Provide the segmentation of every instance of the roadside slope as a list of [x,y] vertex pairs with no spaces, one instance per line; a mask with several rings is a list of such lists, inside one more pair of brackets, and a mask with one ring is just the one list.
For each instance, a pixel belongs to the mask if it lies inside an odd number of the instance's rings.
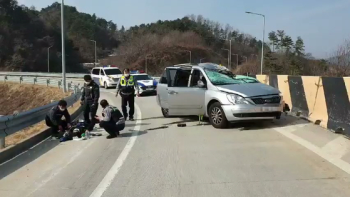
[[48,104],[53,100],[58,100],[66,97],[71,93],[63,93],[61,89],[54,87],[50,87],[39,85],[34,85],[13,83],[9,82],[5,83],[1,82],[0,85],[0,92],[3,96],[0,96],[0,115],[8,115],[12,114],[16,111],[20,112],[29,110],[38,107]]

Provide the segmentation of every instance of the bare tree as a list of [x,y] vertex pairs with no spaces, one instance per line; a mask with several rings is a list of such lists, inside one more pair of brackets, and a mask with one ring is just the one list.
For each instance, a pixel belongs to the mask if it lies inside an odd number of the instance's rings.
[[335,76],[339,77],[350,76],[350,40],[346,40],[342,45],[338,47],[338,48],[333,55],[334,56],[329,59],[330,66],[328,75]]

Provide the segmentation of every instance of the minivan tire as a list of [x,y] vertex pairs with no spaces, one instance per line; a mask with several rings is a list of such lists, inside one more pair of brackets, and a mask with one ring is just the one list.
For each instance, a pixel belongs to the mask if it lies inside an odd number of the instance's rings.
[[161,108],[162,113],[165,118],[166,118],[170,117],[168,113],[168,109]]
[[224,112],[222,108],[220,103],[218,102],[216,102],[209,106],[208,117],[209,115],[209,121],[211,125],[215,128],[221,129],[223,128],[227,128],[229,124],[229,122],[228,122]]

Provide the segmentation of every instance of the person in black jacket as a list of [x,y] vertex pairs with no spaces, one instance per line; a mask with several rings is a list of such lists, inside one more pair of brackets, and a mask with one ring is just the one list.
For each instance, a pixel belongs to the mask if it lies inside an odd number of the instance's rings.
[[[95,117],[97,112],[98,106],[98,102],[100,95],[99,85],[95,83],[92,79],[90,75],[85,75],[84,78],[85,83],[81,99],[81,104],[83,105],[84,117],[86,123],[89,124],[88,129],[90,131],[92,131],[95,125],[94,117]],[[90,117],[90,112],[91,114],[91,120]]]
[[[67,102],[64,100],[60,100],[58,103],[58,105],[52,108],[45,117],[46,125],[51,128],[52,136],[55,137],[59,137],[59,132],[63,133],[68,129],[71,127],[70,122],[71,122],[71,118],[69,113],[67,109]],[[65,120],[62,120],[63,115],[65,118]]]

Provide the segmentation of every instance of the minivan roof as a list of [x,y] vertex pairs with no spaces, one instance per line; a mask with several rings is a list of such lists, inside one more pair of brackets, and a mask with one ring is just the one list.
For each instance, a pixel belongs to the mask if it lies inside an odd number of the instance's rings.
[[193,67],[200,67],[204,69],[204,68],[211,69],[227,69],[226,67],[218,65],[219,64],[211,63],[205,63],[193,64],[188,63],[184,64],[178,64],[171,67],[180,68],[186,68],[191,69]]

